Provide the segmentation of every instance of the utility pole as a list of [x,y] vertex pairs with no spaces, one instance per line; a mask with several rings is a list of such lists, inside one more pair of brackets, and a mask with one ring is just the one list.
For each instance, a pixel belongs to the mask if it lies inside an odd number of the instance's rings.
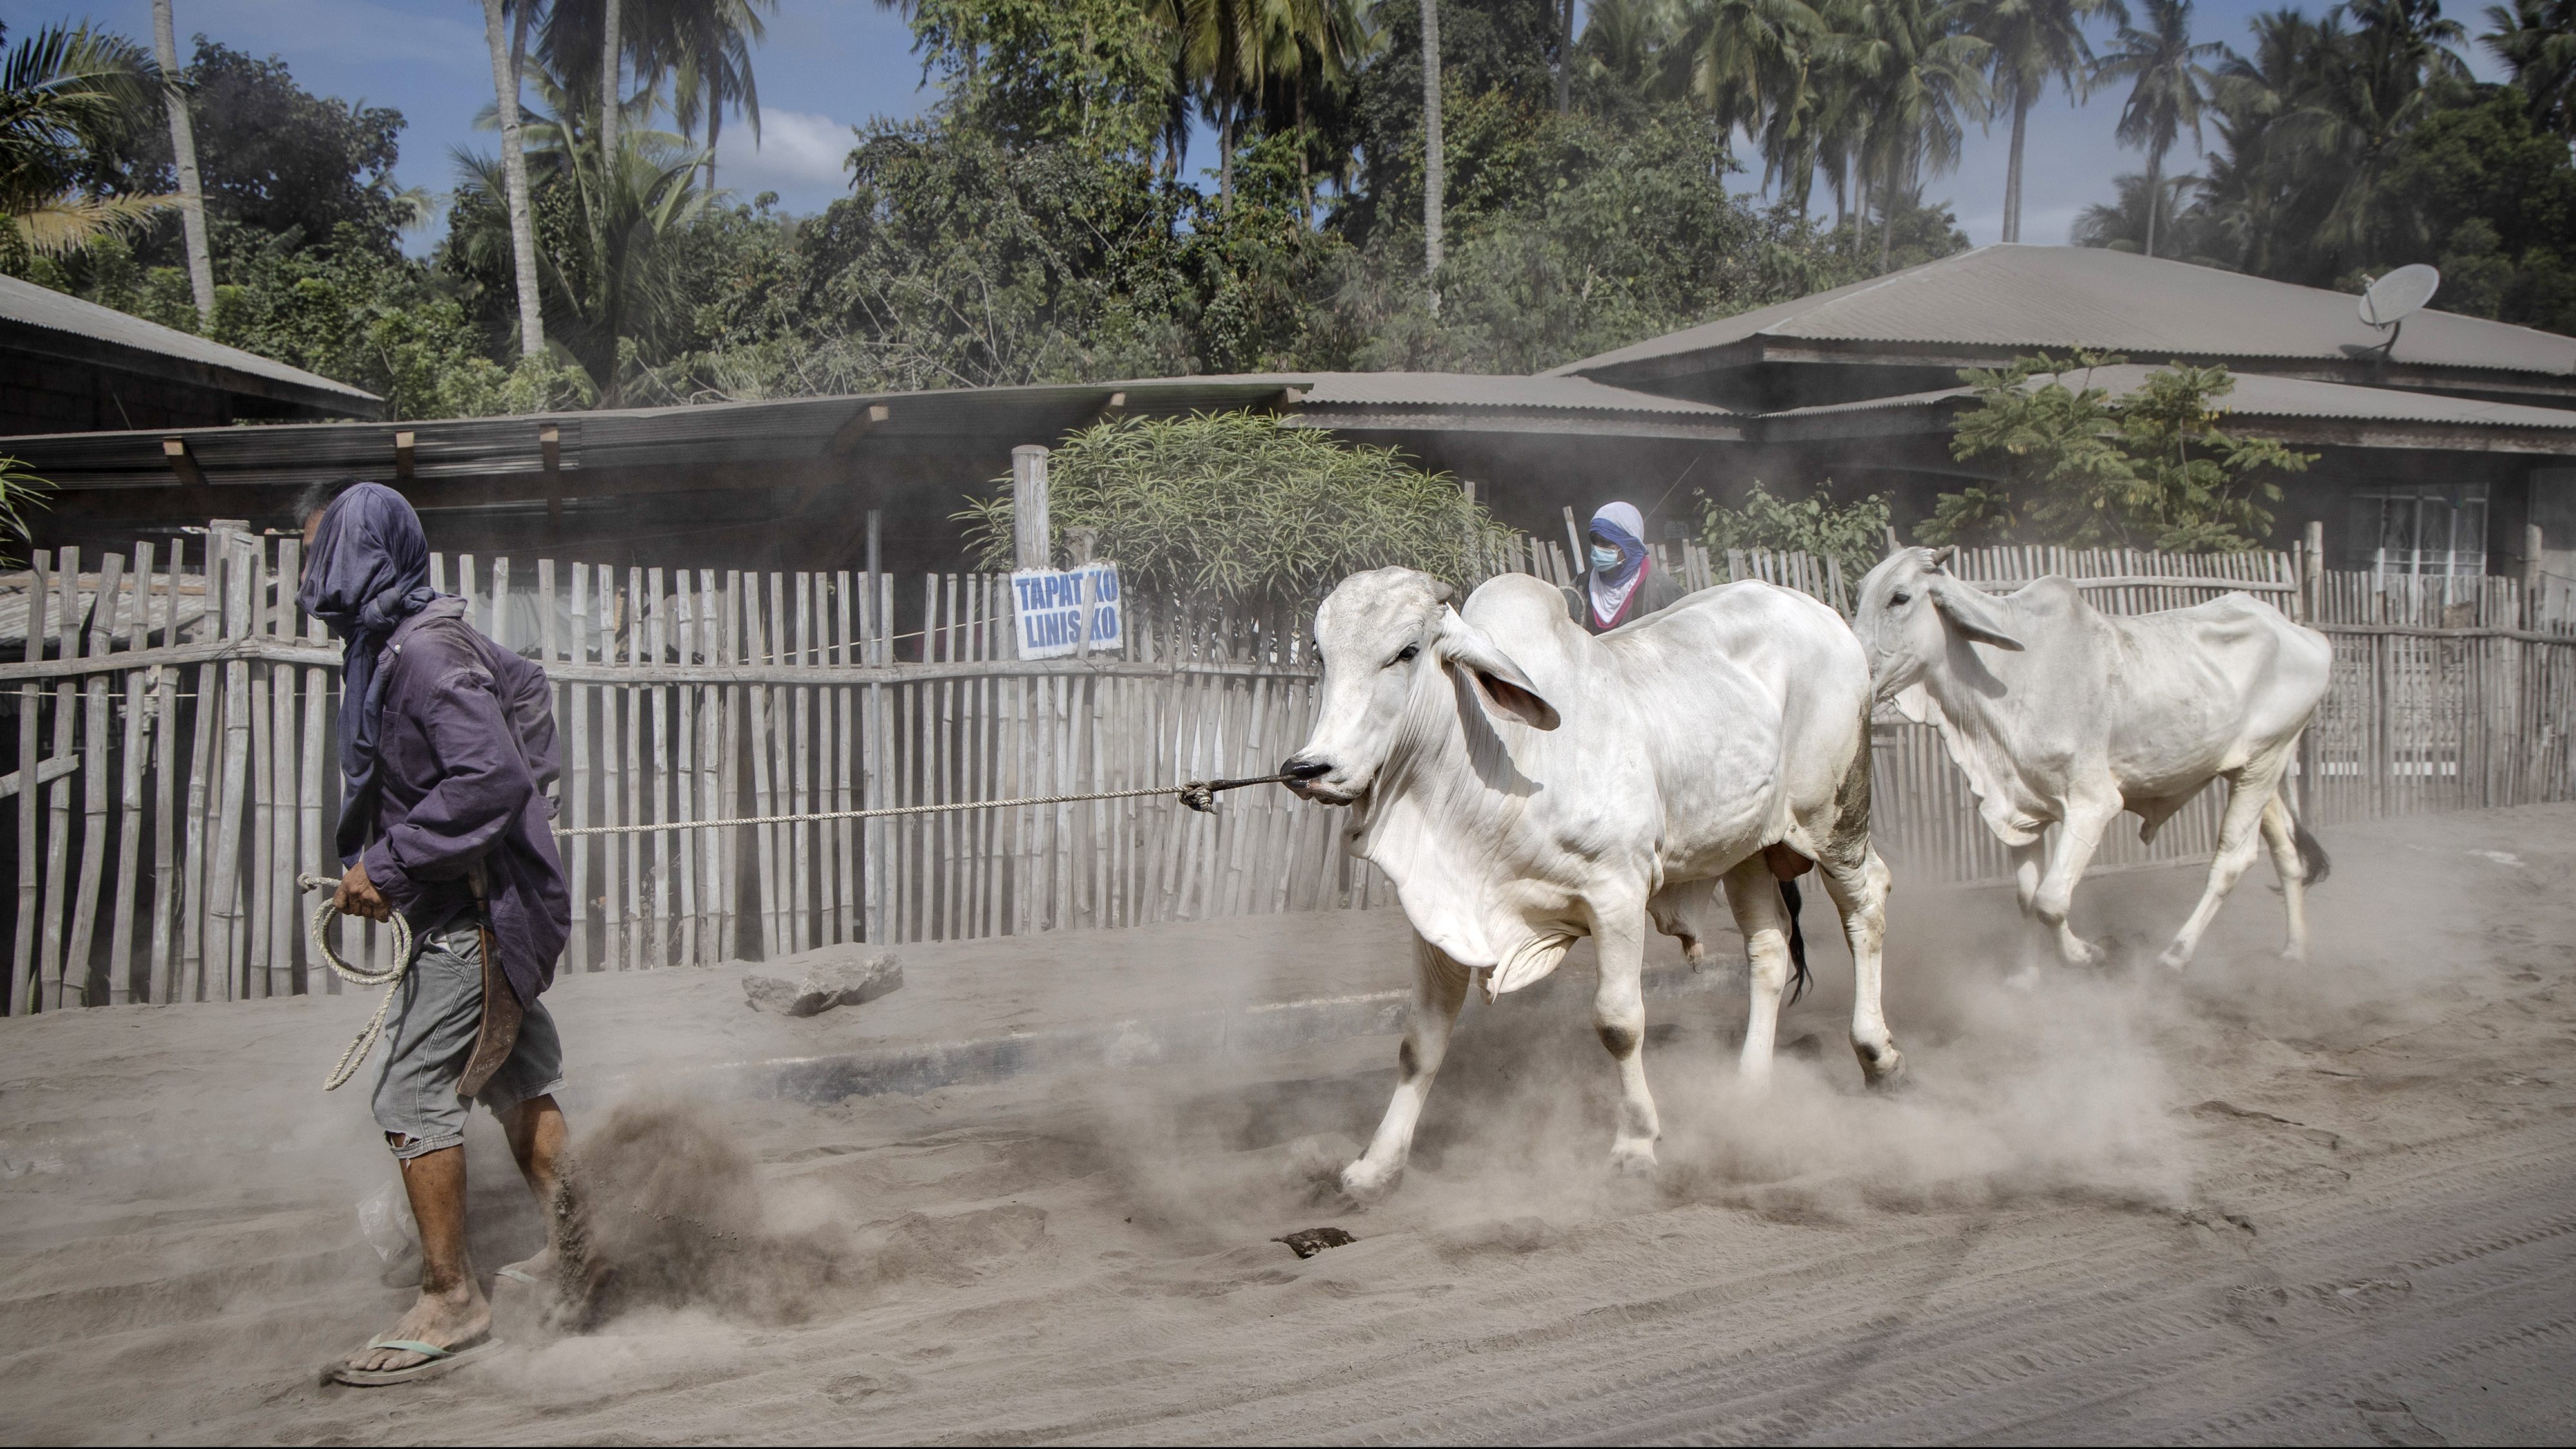
[[171,0],[153,0],[156,57],[164,77],[164,99],[178,179],[188,274],[201,328],[210,326],[214,304],[214,287],[199,168],[193,142],[192,120],[185,95],[178,85],[179,68]]

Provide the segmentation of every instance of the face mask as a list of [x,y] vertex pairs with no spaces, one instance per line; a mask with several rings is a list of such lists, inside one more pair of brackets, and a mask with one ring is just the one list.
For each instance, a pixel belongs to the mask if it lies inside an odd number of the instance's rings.
[[1595,544],[1590,550],[1590,558],[1596,570],[1605,571],[1615,569],[1622,560],[1622,551],[1615,547]]

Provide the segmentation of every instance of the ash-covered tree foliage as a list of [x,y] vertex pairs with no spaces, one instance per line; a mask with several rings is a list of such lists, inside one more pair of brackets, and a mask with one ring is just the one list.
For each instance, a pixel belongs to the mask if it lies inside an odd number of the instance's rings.
[[1774,495],[1757,478],[1739,504],[1730,507],[1699,494],[1703,543],[1713,551],[1759,549],[1808,553],[1818,558],[1836,558],[1854,581],[1883,555],[1892,515],[1885,495],[1867,495],[1846,504],[1835,497],[1830,479],[1799,500]]
[[[705,187],[714,172],[681,103],[689,67],[638,50],[618,156],[602,163],[595,38],[554,24],[580,7],[542,12],[522,89],[545,356],[519,361],[515,258],[496,161],[468,156],[444,179],[446,226],[427,259],[406,258],[395,243],[429,198],[394,188],[401,115],[304,91],[287,66],[201,39],[187,73],[221,297],[211,324],[193,314],[174,219],[41,271],[37,280],[380,392],[406,417],[534,405],[639,404],[1231,371],[1418,367],[1521,373],[1964,247],[1947,211],[1904,194],[1875,233],[1831,229],[1728,190],[1741,171],[1726,123],[1664,64],[1626,73],[1575,60],[1571,106],[1560,110],[1555,0],[1442,0],[1447,265],[1425,277],[1419,7],[1331,0],[1279,10],[1258,51],[1198,44],[1221,10],[1146,0],[924,0],[903,7],[938,104],[920,118],[870,121],[851,136],[848,195],[811,217]],[[105,195],[139,195],[172,185],[166,126],[153,115],[92,157],[87,175]],[[1232,145],[1206,175],[1181,172],[1192,121]],[[746,77],[756,46],[727,59]]]
[[1996,479],[1939,496],[1934,515],[1916,527],[1917,538],[1932,544],[2046,543],[2082,547],[2137,547],[2196,552],[2234,552],[2254,547],[2271,533],[2278,474],[2302,471],[2315,459],[2273,439],[2230,433],[2219,426],[2234,379],[2223,365],[2203,368],[2176,364],[2150,372],[2125,398],[2094,381],[2095,370],[2125,363],[2118,355],[2080,353],[2068,360],[2034,355],[2003,369],[1965,369],[1960,375],[1975,391],[1976,403],[1960,413],[1951,447],[1955,457],[1994,467]]
[[[2576,113],[2576,7],[2564,0],[2524,0],[2482,7],[2476,35],[2433,0],[2348,0],[2336,5],[2262,10],[2236,42],[2199,69],[2197,84],[2210,146],[2197,174],[2165,178],[2154,254],[2306,285],[2360,291],[2370,277],[2418,261],[2442,269],[2441,308],[2562,332],[2576,331]],[[2147,246],[2148,184],[2143,174],[2116,177],[2114,199],[2079,216],[2073,240],[2135,252]],[[2500,83],[2474,80],[2465,57],[2484,49],[2502,70]]]
[[[1467,497],[1455,478],[1417,468],[1391,449],[1344,444],[1323,431],[1287,426],[1270,415],[1235,412],[1166,419],[1127,418],[1096,425],[1070,436],[1049,459],[1049,519],[1057,544],[1077,529],[1092,535],[1094,556],[1118,562],[1125,588],[1181,601],[1282,609],[1310,605],[1350,572],[1393,565],[1420,569],[1464,588],[1482,576],[1476,562],[1501,546],[1510,533]],[[995,480],[996,493],[959,515],[985,568],[1008,569],[1014,552],[1014,513],[1008,478]]]

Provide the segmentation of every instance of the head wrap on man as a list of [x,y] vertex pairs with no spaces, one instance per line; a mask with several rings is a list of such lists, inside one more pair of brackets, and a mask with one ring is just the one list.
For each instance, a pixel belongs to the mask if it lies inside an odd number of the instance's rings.
[[1588,580],[1589,605],[1597,624],[1604,629],[1619,623],[1647,574],[1648,560],[1642,514],[1627,502],[1612,502],[1601,507],[1590,520],[1589,536],[1617,547],[1620,557],[1615,567],[1592,566]]
[[299,605],[345,640],[339,731],[344,813],[373,808],[378,720],[383,700],[378,658],[397,626],[438,597],[429,584],[427,539],[417,514],[399,493],[378,483],[359,483],[338,496],[322,514],[297,597]]

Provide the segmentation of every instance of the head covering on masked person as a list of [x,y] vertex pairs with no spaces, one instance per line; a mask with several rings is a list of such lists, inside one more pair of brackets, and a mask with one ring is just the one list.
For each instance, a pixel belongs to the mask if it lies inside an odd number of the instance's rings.
[[429,552],[421,522],[410,504],[396,491],[379,483],[361,482],[341,493],[322,513],[298,592],[297,603],[345,641],[342,702],[338,722],[344,787],[343,812],[365,808],[375,787],[378,725],[382,703],[379,657],[397,627],[439,597],[429,583]]
[[1594,627],[1602,629],[1613,627],[1629,615],[1650,568],[1641,512],[1627,502],[1612,502],[1598,509],[1589,525],[1590,551],[1587,594]]

